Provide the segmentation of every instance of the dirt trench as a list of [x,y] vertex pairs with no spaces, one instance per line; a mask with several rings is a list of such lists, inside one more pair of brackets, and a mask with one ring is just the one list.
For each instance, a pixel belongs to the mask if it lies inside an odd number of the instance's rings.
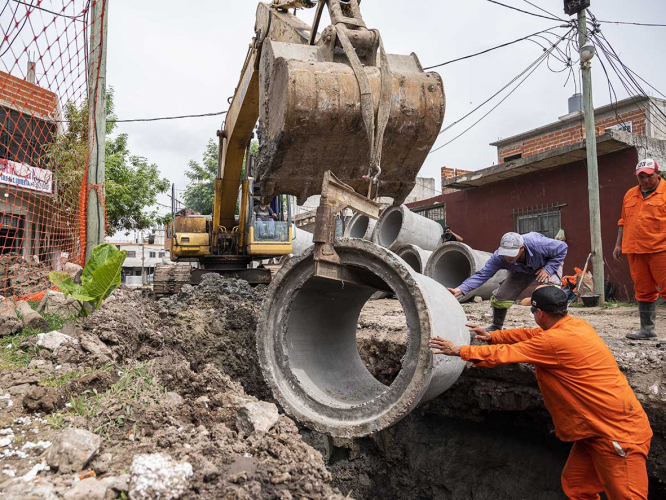
[[[60,329],[77,342],[51,350],[37,347],[33,336],[17,337],[24,365],[0,370],[0,440],[12,436],[14,442],[0,450],[0,492],[13,486],[43,460],[42,450],[68,426],[86,429],[104,437],[96,458],[81,473],[93,473],[101,480],[125,477],[132,469],[132,458],[139,453],[166,453],[178,462],[191,464],[193,472],[182,498],[318,498],[564,499],[558,480],[570,446],[555,439],[530,366],[518,365],[487,371],[469,366],[451,390],[419,408],[395,426],[369,438],[354,440],[332,439],[299,426],[282,412],[267,432],[245,432],[237,416],[258,401],[274,402],[259,370],[254,333],[265,290],[209,274],[198,287],[186,286],[179,295],[157,301],[147,293],[120,288],[93,316]],[[648,412],[655,432],[650,460],[651,500],[666,497],[666,428],[666,343],[627,343],[622,336],[636,323],[634,309],[621,308],[600,311],[574,310],[572,314],[585,316],[605,339]],[[358,347],[366,366],[381,381],[389,385],[398,372],[408,336],[400,304],[392,299],[368,302],[359,320]],[[40,472],[37,479],[52,486],[58,499],[75,486],[79,476],[53,470]],[[530,325],[532,321],[526,308],[515,307],[509,314],[508,327]],[[465,305],[469,320],[485,323],[488,304]],[[659,334],[666,333],[666,309],[659,309]],[[112,490],[108,498],[120,498],[124,491]]]

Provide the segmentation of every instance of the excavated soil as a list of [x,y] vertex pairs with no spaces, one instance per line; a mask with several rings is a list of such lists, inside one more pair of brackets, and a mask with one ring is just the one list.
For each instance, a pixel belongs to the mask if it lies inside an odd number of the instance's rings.
[[[531,365],[513,365],[490,369],[478,368],[469,363],[458,382],[446,393],[423,405],[395,426],[373,437],[338,444],[318,434],[305,432],[306,439],[327,457],[334,482],[344,494],[351,491],[357,498],[394,497],[414,499],[438,498],[447,499],[564,499],[560,484],[560,475],[571,446],[554,438],[551,418],[544,407]],[[589,321],[608,345],[648,414],[654,433],[648,465],[651,499],[666,499],[666,306],[658,309],[657,330],[661,341],[630,341],[623,337],[638,327],[637,307],[619,307],[599,309],[571,308],[571,314]],[[407,336],[401,307],[397,300],[370,301],[362,311],[359,323],[358,344],[366,365],[380,381],[391,380],[399,370]],[[463,305],[469,321],[484,325],[490,324],[491,317],[488,302]],[[535,326],[528,307],[514,306],[507,317],[506,328]]]
[[[157,301],[142,292],[117,289],[100,310],[78,323],[65,325],[61,332],[76,339],[52,351],[36,347],[36,337],[21,340],[24,350],[36,354],[29,366],[0,373],[0,490],[6,492],[7,498],[22,498],[17,489],[37,488],[44,483],[59,497],[70,498],[71,490],[82,477],[126,478],[135,455],[160,452],[192,467],[193,475],[189,478],[183,498],[343,498],[333,486],[321,454],[304,442],[294,421],[281,414],[269,431],[250,431],[237,420],[248,403],[257,403],[257,397],[270,400],[258,367],[254,337],[255,320],[265,290],[254,290],[244,282],[207,275],[199,287],[186,286],[180,295]],[[96,458],[79,473],[63,473],[52,470],[39,471],[36,479],[30,481],[30,471],[44,460],[44,450],[49,448],[63,429],[70,426],[91,431],[104,437]],[[127,491],[107,490],[108,498],[127,498]],[[36,491],[27,491],[36,498],[54,498]]]
[[[333,439],[300,427],[282,412],[268,431],[248,432],[239,417],[251,403],[274,402],[258,367],[254,331],[266,289],[250,287],[244,282],[208,275],[198,287],[185,286],[179,295],[156,301],[148,292],[119,289],[91,316],[59,330],[75,340],[54,349],[38,348],[36,335],[15,337],[26,362],[0,371],[0,494],[7,498],[26,498],[8,493],[48,484],[56,496],[30,494],[36,498],[69,498],[81,477],[92,476],[120,484],[130,471],[135,455],[159,452],[193,468],[181,498],[319,498],[558,499],[563,498],[558,478],[571,445],[559,442],[552,433],[552,424],[542,402],[531,366],[518,365],[489,370],[468,366],[458,382],[447,393],[422,406],[393,427],[366,439],[351,440]],[[623,335],[636,327],[636,308],[620,307],[600,310],[574,309],[571,313],[589,320],[608,344],[649,415],[655,432],[649,464],[652,500],[666,497],[666,447],[666,308],[659,308],[658,330],[664,342],[628,342]],[[369,301],[359,319],[358,348],[367,367],[380,381],[389,384],[398,373],[408,337],[403,311],[396,300]],[[103,437],[97,456],[81,471],[70,473],[42,469],[45,453],[67,426],[88,430]],[[533,325],[527,308],[515,307],[509,314],[507,327]],[[464,305],[470,321],[489,322],[487,303]],[[127,486],[107,490],[108,498],[127,496]]]

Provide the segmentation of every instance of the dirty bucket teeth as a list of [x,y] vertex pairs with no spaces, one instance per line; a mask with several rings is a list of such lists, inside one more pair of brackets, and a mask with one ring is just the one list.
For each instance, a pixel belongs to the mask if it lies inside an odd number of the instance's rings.
[[[260,147],[257,175],[264,193],[270,196],[277,194],[294,194],[302,204],[307,197],[320,193],[324,171],[329,170],[340,180],[362,194],[368,194],[368,181],[362,178],[368,173],[371,150],[362,116],[359,84],[351,66],[344,56],[321,47],[268,40],[264,43],[261,64],[259,135]],[[389,121],[384,135],[379,196],[394,198],[394,204],[400,204],[414,187],[416,177],[436,139],[444,119],[445,101],[442,79],[437,73],[424,73],[416,56],[387,55],[391,76],[391,93]],[[365,65],[364,70],[369,79],[377,115],[381,86],[380,67]]]

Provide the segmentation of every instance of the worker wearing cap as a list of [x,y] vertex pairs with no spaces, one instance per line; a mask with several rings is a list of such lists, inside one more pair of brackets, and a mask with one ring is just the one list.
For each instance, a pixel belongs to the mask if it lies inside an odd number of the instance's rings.
[[456,356],[485,368],[514,363],[529,363],[535,365],[535,372],[544,403],[552,418],[556,434],[561,440],[574,443],[562,474],[563,492],[571,499],[599,499],[598,493],[603,491],[612,500],[647,499],[648,481],[646,466],[652,435],[652,431],[646,414],[605,343],[586,321],[567,315],[567,293],[552,285],[536,289],[531,298],[533,316],[539,328],[508,330],[489,332],[471,323],[467,325],[477,338],[491,345],[458,346],[439,337],[433,338],[430,343],[436,354]]
[[466,295],[494,277],[497,272],[502,269],[508,270],[508,275],[494,292],[491,298],[491,302],[493,309],[493,322],[488,331],[501,330],[508,310],[523,291],[536,282],[544,284],[560,284],[563,276],[563,263],[567,253],[568,247],[564,242],[546,237],[539,233],[533,232],[522,235],[512,232],[504,235],[501,240],[500,247],[491,257],[482,268],[466,280],[457,288],[447,289],[456,296]]
[[622,253],[627,254],[636,297],[639,306],[640,328],[637,332],[625,335],[631,339],[656,339],[655,325],[656,317],[656,301],[659,294],[666,298],[666,182],[661,179],[658,165],[653,159],[647,159],[638,163],[636,170],[638,186],[630,189],[624,196],[617,240],[613,255],[617,261],[621,258]]

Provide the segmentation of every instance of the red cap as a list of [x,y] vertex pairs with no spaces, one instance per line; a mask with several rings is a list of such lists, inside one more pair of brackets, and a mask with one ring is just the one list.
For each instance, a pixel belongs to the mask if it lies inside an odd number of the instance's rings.
[[638,163],[636,167],[636,176],[640,173],[653,174],[651,173],[659,172],[659,167],[656,161],[652,159],[646,159]]

